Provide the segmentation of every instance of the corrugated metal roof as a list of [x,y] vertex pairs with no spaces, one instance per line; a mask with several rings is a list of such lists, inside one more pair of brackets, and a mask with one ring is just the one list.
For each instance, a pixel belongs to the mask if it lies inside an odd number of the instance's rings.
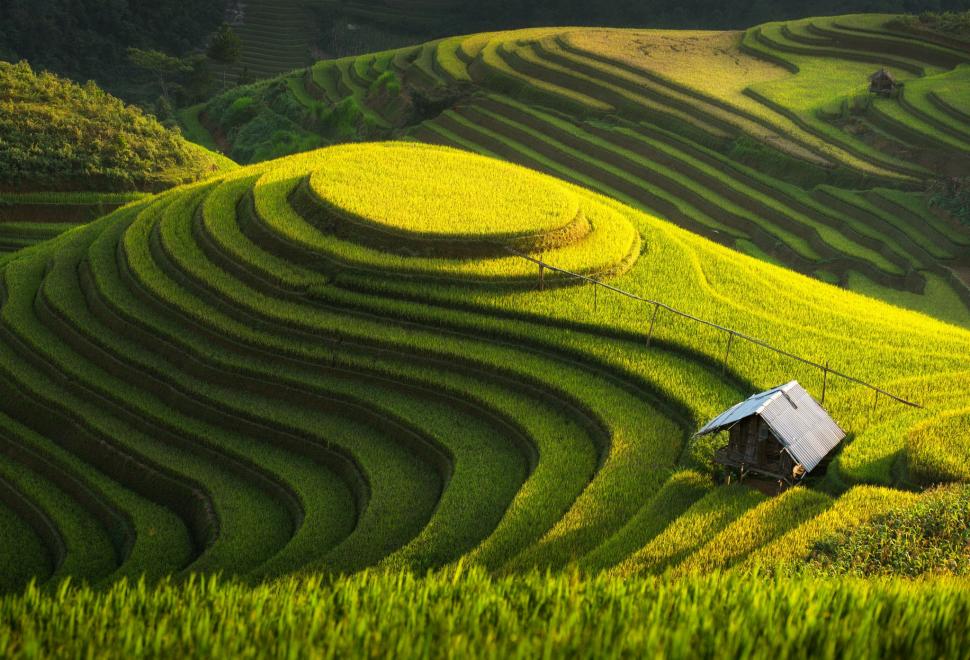
[[720,414],[698,431],[695,436],[710,434],[728,428],[739,421],[753,415],[759,415],[794,459],[808,471],[814,469],[829,452],[845,437],[845,433],[831,418],[821,405],[796,381],[791,382],[755,395]]

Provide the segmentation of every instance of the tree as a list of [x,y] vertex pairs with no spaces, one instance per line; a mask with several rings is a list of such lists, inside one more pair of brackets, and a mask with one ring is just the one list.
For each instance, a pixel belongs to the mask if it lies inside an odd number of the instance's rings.
[[182,96],[176,94],[176,106],[190,105],[211,97],[214,91],[213,78],[210,65],[210,60],[203,54],[198,53],[187,56],[184,60],[192,69],[179,78],[182,85]]
[[207,52],[208,57],[223,66],[223,87],[226,83],[227,70],[240,59],[242,46],[240,38],[228,24],[223,23],[217,31],[212,36]]
[[168,81],[171,77],[191,71],[193,66],[184,59],[171,56],[156,50],[144,50],[136,48],[129,48],[127,52],[130,63],[136,67],[155,75],[161,90],[162,97],[167,101],[171,101],[169,94]]

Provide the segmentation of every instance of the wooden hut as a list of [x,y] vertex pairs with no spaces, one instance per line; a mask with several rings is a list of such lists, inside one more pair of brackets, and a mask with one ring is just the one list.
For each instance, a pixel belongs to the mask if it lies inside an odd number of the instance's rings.
[[893,95],[897,92],[899,85],[892,73],[883,68],[872,74],[869,79],[870,83],[870,92],[877,94],[889,96]]
[[721,413],[696,433],[697,437],[727,430],[729,434],[728,444],[715,452],[715,462],[737,471],[742,479],[749,474],[756,474],[778,480],[790,485],[800,480],[824,461],[845,436],[845,432],[836,424],[821,405],[795,380],[784,385],[756,394]]

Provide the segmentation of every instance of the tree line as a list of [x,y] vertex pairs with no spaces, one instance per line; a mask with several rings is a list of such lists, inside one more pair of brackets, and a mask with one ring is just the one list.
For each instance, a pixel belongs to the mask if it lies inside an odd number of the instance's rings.
[[154,50],[179,57],[204,47],[210,34],[223,22],[227,0],[111,0],[0,0],[0,59],[14,62],[27,59],[36,69],[47,70],[81,81],[93,79],[110,91],[128,97],[139,96],[137,86],[153,79],[149,75],[139,75],[129,59],[129,49]]
[[505,28],[523,25],[595,25],[712,29],[741,29],[769,21],[794,19],[808,16],[871,12],[916,14],[924,12],[950,12],[970,9],[970,0],[746,0],[731,2],[720,0],[657,0],[653,2],[638,0],[614,0],[610,2],[591,3],[586,0],[491,0],[480,3],[463,3],[462,19],[499,28]]

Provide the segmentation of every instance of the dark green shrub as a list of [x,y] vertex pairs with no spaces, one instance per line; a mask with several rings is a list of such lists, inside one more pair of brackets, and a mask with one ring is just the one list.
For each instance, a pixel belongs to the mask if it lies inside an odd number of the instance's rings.
[[842,168],[824,168],[787,155],[777,149],[768,146],[750,137],[742,136],[732,141],[724,153],[731,159],[769,175],[781,178],[805,189],[810,189],[821,184],[825,184],[851,188],[863,188],[867,186],[865,177]]
[[282,79],[269,85],[261,91],[259,98],[262,103],[273,111],[301,126],[309,127],[313,119],[313,112],[301,103],[292,93],[288,85]]
[[371,85],[369,92],[372,94],[377,93],[385,93],[389,95],[398,95],[401,91],[401,84],[395,72],[389,70],[380,75]]
[[966,38],[970,37],[970,11],[957,12],[951,11],[943,12],[924,12],[918,15],[901,16],[890,21],[890,26],[899,29],[918,31],[931,31]]
[[948,212],[965,224],[970,225],[970,177],[943,179],[934,181],[929,185],[930,204]]
[[256,115],[253,107],[254,99],[249,96],[241,96],[233,101],[225,110],[221,115],[221,125],[227,130],[239,125]]
[[330,109],[320,120],[321,131],[330,136],[336,141],[351,141],[357,139],[359,128],[367,121],[355,97],[347,97]]
[[247,163],[264,161],[300,152],[307,151],[324,146],[325,142],[320,136],[308,132],[292,121],[264,107],[249,122],[242,126],[234,136],[233,143],[232,158],[238,162]]

